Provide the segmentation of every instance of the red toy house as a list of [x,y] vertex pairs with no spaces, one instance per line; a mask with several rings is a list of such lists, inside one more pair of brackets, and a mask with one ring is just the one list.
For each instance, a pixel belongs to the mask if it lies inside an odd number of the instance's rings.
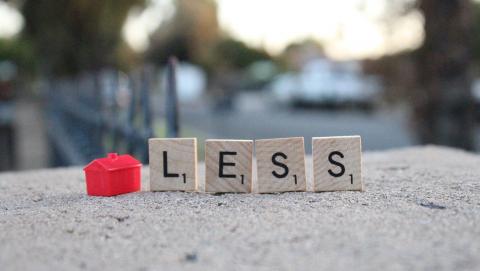
[[141,163],[131,156],[129,155],[118,155],[115,153],[109,153],[108,157],[96,159],[89,164],[84,169],[86,178],[87,194],[93,196],[112,196],[127,193],[139,191],[141,186]]

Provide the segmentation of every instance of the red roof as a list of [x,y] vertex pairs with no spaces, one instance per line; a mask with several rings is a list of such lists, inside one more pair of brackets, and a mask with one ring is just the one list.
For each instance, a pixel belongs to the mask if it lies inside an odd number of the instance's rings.
[[141,163],[133,157],[129,155],[118,155],[115,153],[109,153],[107,157],[103,158],[99,158],[94,160],[86,166],[85,166],[84,170],[98,171],[103,170],[112,171],[129,168],[140,167]]

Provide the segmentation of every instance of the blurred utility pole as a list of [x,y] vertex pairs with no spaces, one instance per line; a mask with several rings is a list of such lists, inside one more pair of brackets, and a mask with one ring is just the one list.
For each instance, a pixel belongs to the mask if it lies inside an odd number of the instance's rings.
[[179,116],[178,107],[177,84],[176,69],[177,63],[177,59],[174,57],[170,57],[168,62],[167,69],[167,79],[166,102],[166,119],[167,137],[172,138],[179,137]]
[[415,121],[421,143],[428,143],[451,146],[470,150],[474,149],[474,120],[473,101],[471,91],[472,80],[471,75],[473,28],[473,6],[471,0],[419,0],[419,7],[425,18],[425,38],[423,46],[420,48],[417,60],[420,92],[419,90],[414,98]]

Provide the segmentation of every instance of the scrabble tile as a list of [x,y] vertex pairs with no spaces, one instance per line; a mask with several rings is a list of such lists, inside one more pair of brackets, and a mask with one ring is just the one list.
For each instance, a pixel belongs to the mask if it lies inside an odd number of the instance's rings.
[[206,140],[205,147],[205,192],[241,192],[246,193],[251,192],[252,176],[253,144],[253,140]]
[[172,139],[156,138],[151,138],[149,142],[150,181],[150,191],[195,191],[197,186],[197,143],[196,138],[176,138]]
[[292,137],[294,138],[264,139],[255,141],[255,150],[257,166],[257,178],[254,182],[254,191],[260,193],[266,193],[292,191],[306,191],[305,159],[304,142],[304,137]]
[[363,184],[361,172],[361,140],[360,136],[347,136],[343,137],[317,137],[312,139],[313,173],[313,187],[314,191],[329,191],[352,190],[358,190],[363,191]]

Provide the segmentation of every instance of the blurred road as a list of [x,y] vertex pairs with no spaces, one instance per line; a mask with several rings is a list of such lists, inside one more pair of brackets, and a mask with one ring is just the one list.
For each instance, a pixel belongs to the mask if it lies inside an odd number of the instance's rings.
[[290,109],[280,110],[269,109],[252,111],[244,111],[238,110],[234,111],[216,112],[205,110],[191,110],[182,107],[181,123],[197,130],[211,138],[227,138],[250,139],[301,136],[305,137],[306,152],[311,153],[311,137],[319,136],[362,135],[363,149],[368,150],[379,150],[414,145],[413,139],[409,132],[406,117],[394,112],[382,112],[368,113],[352,111],[331,111],[297,110]]
[[[287,107],[267,106],[258,99],[247,99],[245,103],[249,106],[233,106],[237,109],[229,111],[213,111],[211,106],[207,103],[194,106],[181,106],[180,124],[184,128],[188,128],[190,136],[197,136],[199,140],[199,149],[201,153],[204,138],[229,138],[248,139],[271,138],[298,136],[305,137],[306,152],[311,154],[311,136],[362,135],[363,150],[379,150],[414,145],[413,137],[409,132],[406,116],[396,111],[381,111],[369,113],[358,111],[345,111],[295,110]],[[16,144],[18,164],[17,169],[23,170],[48,167],[48,147],[40,102],[29,99],[19,99],[16,104]],[[162,118],[162,112],[157,112],[157,117]],[[162,107],[154,107],[158,109]]]

